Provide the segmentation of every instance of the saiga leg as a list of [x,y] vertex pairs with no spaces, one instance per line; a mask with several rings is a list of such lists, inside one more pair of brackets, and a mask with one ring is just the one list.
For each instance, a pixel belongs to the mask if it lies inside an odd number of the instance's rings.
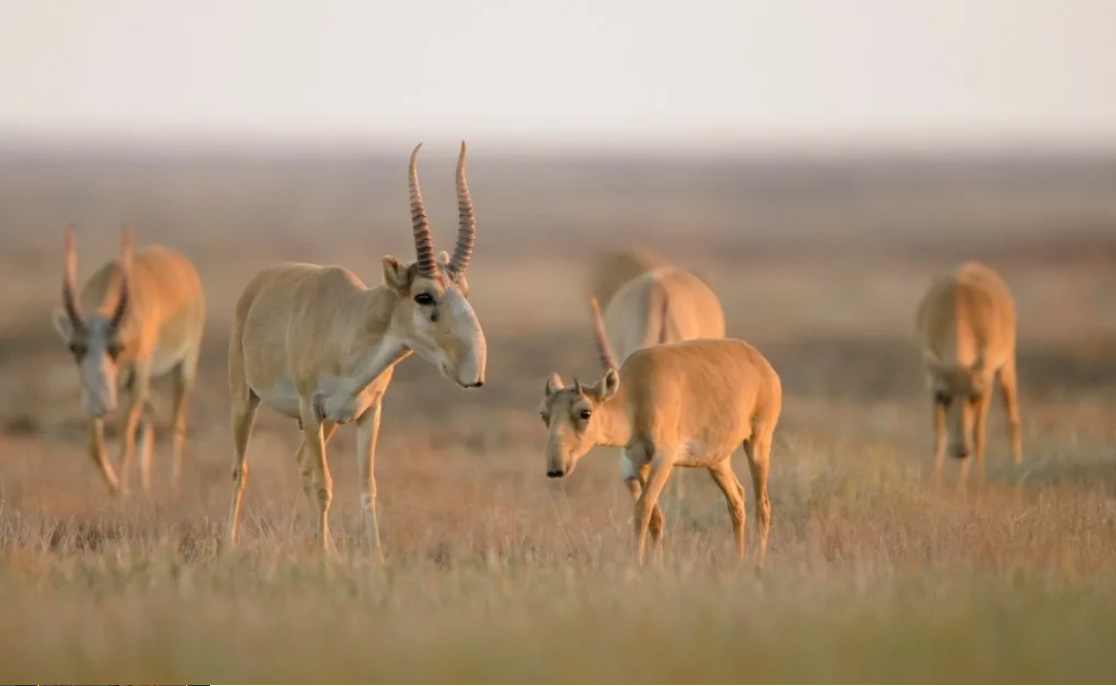
[[[314,452],[307,447],[308,443],[304,436],[296,453],[296,463],[299,468],[304,491],[316,516],[317,513],[317,488],[315,478],[315,460],[311,458]],[[322,423],[323,442],[327,447],[330,440],[340,425],[331,420],[325,419]],[[312,537],[317,540],[319,531],[315,528]]]
[[977,482],[980,487],[985,483],[985,463],[986,427],[988,411],[991,403],[992,392],[991,388],[985,388],[982,394],[977,401],[974,411],[975,412],[973,434],[974,450],[977,472]]
[[139,447],[141,484],[145,493],[150,493],[151,485],[151,467],[155,436],[154,417],[154,408],[149,395],[149,399],[144,406],[138,430],[137,441]]
[[195,384],[198,356],[198,351],[192,351],[189,356],[177,365],[173,374],[172,454],[171,483],[176,485],[180,479],[186,436],[186,421],[188,408]]
[[[625,483],[633,497],[637,503],[647,482],[650,468],[650,464],[644,464],[637,468],[628,461],[629,468],[637,475],[633,478],[625,478]],[[660,507],[656,502],[649,524],[649,530],[653,543],[658,551],[662,553],[665,524],[663,514]],[[628,460],[623,455],[621,459]]]
[[947,441],[946,418],[946,411],[945,406],[935,400],[933,404],[934,453],[934,457],[932,481],[935,486],[941,484],[942,473]]
[[328,512],[332,497],[332,480],[328,467],[325,446],[323,419],[319,414],[313,401],[309,399],[303,399],[300,404],[300,415],[306,448],[303,468],[304,484],[309,470],[315,502],[317,506],[317,537],[322,554],[327,556],[330,551],[330,539],[328,521]]
[[120,432],[121,436],[120,466],[121,470],[120,487],[121,493],[127,495],[130,475],[135,454],[137,427],[146,407],[150,383],[150,368],[146,361],[137,361],[134,365],[131,393],[129,395],[130,400],[123,419]]
[[759,552],[756,567],[763,567],[770,526],[770,505],[767,492],[767,484],[773,427],[760,426],[755,429],[753,437],[742,444],[748,461],[753,484],[755,513],[759,523]]
[[1011,443],[1014,463],[1018,465],[1022,462],[1022,453],[1020,423],[1018,404],[1017,376],[1014,355],[1001,368],[999,374],[999,385],[1007,416],[1009,437]]
[[722,491],[726,499],[735,537],[738,558],[743,560],[745,548],[745,514],[743,492],[743,488],[733,471],[731,458],[727,458],[715,466],[707,469],[715,482]]
[[[227,538],[227,542],[230,547],[235,546],[238,521],[243,493],[246,485],[248,468],[246,460],[246,453],[260,401],[259,397],[245,383],[237,384],[234,379],[232,386],[232,399],[231,420],[235,451],[232,473],[234,487],[230,505]],[[230,366],[230,374],[235,378],[239,378],[239,366],[235,363]]]
[[644,485],[642,492],[635,505],[635,519],[636,549],[637,561],[642,565],[647,534],[652,514],[656,507],[658,499],[673,469],[673,456],[668,457],[662,454],[661,449],[656,449],[655,455],[651,462],[648,476]]
[[104,436],[104,419],[99,417],[91,420],[90,425],[90,438],[89,451],[101,474],[112,496],[116,497],[120,495],[119,483],[112,465],[107,457]]
[[374,554],[378,562],[382,563],[384,559],[378,527],[376,504],[376,483],[374,471],[375,455],[382,410],[382,396],[381,394],[357,420],[356,441],[356,449],[358,472],[358,480],[362,489],[360,498],[363,511],[366,542],[368,550]]

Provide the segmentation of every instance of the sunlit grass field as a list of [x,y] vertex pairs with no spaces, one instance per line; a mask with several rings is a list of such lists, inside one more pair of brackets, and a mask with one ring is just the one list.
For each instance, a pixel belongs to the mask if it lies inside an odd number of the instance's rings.
[[[296,423],[262,409],[249,454],[251,468],[237,551],[219,550],[232,489],[225,351],[233,302],[254,271],[279,258],[340,263],[376,284],[385,252],[411,259],[403,152],[380,161],[58,160],[0,166],[0,436],[0,682],[382,682],[1111,682],[1116,673],[1116,241],[1116,167],[1095,164],[1022,174],[1013,167],[821,170],[674,164],[498,163],[477,151],[469,173],[481,230],[468,278],[489,343],[488,381],[482,390],[459,390],[414,356],[402,362],[386,398],[376,469],[386,564],[377,566],[363,548],[352,427],[343,427],[329,444],[336,558],[323,565],[310,542],[311,520],[295,462]],[[550,371],[587,380],[598,376],[584,296],[585,261],[600,248],[636,239],[705,275],[724,301],[729,334],[757,344],[781,373],[786,400],[771,459],[772,530],[764,573],[756,574],[751,489],[746,495],[748,556],[737,562],[724,499],[705,472],[686,471],[684,497],[667,487],[665,559],[641,568],[633,562],[630,497],[617,476],[617,450],[596,449],[566,481],[546,480],[542,424],[534,411]],[[209,321],[198,392],[191,407],[187,463],[178,489],[169,487],[169,383],[161,380],[154,493],[111,501],[88,456],[71,359],[50,327],[49,309],[58,305],[62,228],[77,219],[80,276],[115,253],[118,223],[130,221],[138,242],[171,242],[196,260],[209,293]],[[1011,465],[1000,398],[990,411],[987,485],[958,492],[953,462],[940,489],[930,487],[931,416],[913,335],[914,303],[934,272],[975,255],[1000,270],[1016,295],[1020,316],[1019,360],[1024,463]],[[450,247],[454,224],[452,159],[432,154],[420,169],[438,249]],[[737,475],[748,484],[746,463],[736,451]]]

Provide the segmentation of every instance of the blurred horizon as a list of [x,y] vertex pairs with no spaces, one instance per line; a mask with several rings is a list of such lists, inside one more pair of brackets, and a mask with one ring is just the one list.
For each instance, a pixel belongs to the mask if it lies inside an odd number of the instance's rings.
[[1005,0],[987,0],[979,6],[957,0],[865,0],[824,5],[797,0],[774,3],[698,0],[679,12],[620,0],[566,3],[559,12],[540,4],[492,0],[461,2],[359,3],[341,0],[312,3],[189,3],[113,0],[100,3],[4,3],[0,8],[0,82],[8,95],[0,114],[0,144],[5,150],[68,146],[173,150],[179,148],[409,148],[420,141],[440,150],[464,140],[489,150],[558,153],[592,151],[797,155],[950,154],[1027,151],[1046,153],[1116,151],[1116,92],[1107,82],[1116,69],[1116,48],[1108,38],[1116,6],[1094,0],[1023,5]]

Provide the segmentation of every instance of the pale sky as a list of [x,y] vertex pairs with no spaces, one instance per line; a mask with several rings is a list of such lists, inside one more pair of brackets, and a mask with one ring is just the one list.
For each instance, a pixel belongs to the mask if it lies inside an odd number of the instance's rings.
[[580,141],[644,145],[651,141],[694,145],[904,141],[982,143],[1024,140],[1116,145],[1116,0],[365,0],[178,0],[0,0],[0,137],[103,134],[135,136],[358,139],[392,141],[479,139],[551,146]]

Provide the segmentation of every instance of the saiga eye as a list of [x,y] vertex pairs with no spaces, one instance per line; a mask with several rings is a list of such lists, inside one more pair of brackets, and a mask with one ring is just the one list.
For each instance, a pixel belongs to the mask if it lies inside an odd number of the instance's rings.
[[414,302],[421,306],[428,306],[434,304],[434,300],[433,296],[429,293],[424,292],[414,295]]
[[580,419],[585,420],[589,420],[591,416],[591,410],[587,409],[583,409],[579,414]]

